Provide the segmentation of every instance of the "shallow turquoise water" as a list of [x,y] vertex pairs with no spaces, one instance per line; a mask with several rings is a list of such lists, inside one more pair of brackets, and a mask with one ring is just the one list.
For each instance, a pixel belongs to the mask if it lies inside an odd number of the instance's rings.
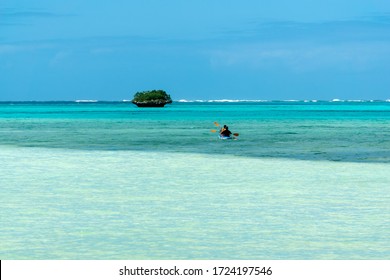
[[[302,102],[227,103],[176,103],[165,108],[139,109],[131,104],[122,102],[110,103],[0,103],[0,145],[101,150],[127,150],[230,154],[249,157],[280,157],[313,160],[353,161],[366,162],[390,162],[390,102],[337,103],[333,102],[306,103]],[[214,121],[224,124],[228,124],[233,132],[240,133],[240,140],[222,144],[210,130],[215,128]]]
[[[0,216],[0,259],[390,259],[390,196],[389,135],[390,108],[388,103],[314,104],[273,102],[265,104],[175,104],[162,109],[139,109],[127,103],[100,103],[88,104],[66,103],[0,103]],[[209,130],[214,128],[213,121],[227,124],[240,135],[238,141],[221,141]]]

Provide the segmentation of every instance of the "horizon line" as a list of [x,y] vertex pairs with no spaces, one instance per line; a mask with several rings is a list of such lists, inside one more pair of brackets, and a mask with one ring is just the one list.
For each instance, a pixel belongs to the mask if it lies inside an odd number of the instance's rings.
[[[325,100],[319,99],[278,99],[274,100],[262,99],[183,99],[173,100],[173,102],[178,103],[246,103],[256,103],[279,102],[301,102],[306,103],[329,102],[348,102],[353,103],[376,102],[390,102],[390,98],[388,99],[336,99]],[[78,99],[74,100],[0,100],[0,103],[29,103],[27,102],[36,103],[56,103],[54,102],[63,103],[125,103],[131,103],[133,100],[122,99],[124,100],[108,100],[86,99]]]

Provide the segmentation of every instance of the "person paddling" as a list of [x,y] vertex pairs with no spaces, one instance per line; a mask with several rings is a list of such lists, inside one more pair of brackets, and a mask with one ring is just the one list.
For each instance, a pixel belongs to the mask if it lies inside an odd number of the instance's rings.
[[220,135],[223,137],[230,137],[232,133],[228,128],[228,126],[224,125],[222,129],[220,131]]

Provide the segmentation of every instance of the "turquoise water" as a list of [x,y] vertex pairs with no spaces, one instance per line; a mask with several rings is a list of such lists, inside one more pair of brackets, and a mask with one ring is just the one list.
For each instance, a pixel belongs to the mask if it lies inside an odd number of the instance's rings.
[[[301,102],[175,103],[165,108],[140,109],[123,102],[76,103],[72,102],[55,103],[45,102],[0,103],[0,166],[1,207],[0,259],[390,259],[390,102]],[[217,140],[213,121],[228,125],[232,131],[240,134],[237,140]]]
[[[301,102],[225,103],[177,103],[165,108],[139,109],[128,103],[121,102],[113,103],[0,103],[0,145],[95,150],[127,150],[205,153],[218,153],[250,157],[268,157],[361,162],[390,162],[390,102],[336,102],[305,103]],[[240,141],[221,144],[210,130],[215,128],[213,121],[229,125],[233,132],[240,133]]]

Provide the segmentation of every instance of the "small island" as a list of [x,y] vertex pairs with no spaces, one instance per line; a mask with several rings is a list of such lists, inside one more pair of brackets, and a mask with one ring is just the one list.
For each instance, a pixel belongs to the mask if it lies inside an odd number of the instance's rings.
[[172,100],[169,94],[162,90],[153,90],[149,91],[137,92],[134,96],[133,100],[131,102],[139,107],[163,107],[167,104],[172,103]]

